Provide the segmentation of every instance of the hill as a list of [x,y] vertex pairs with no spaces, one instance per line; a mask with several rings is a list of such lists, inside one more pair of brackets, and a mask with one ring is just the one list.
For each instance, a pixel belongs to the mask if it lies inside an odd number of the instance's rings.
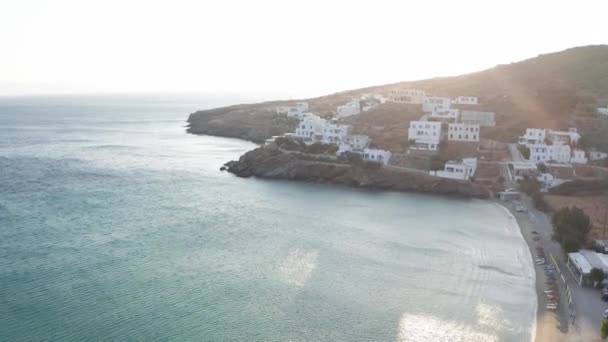
[[[428,93],[443,96],[471,95],[479,97],[482,104],[480,108],[496,112],[497,128],[484,130],[481,135],[501,141],[513,141],[527,127],[565,128],[576,125],[587,137],[586,142],[591,145],[608,145],[608,139],[603,139],[608,133],[608,121],[595,118],[594,111],[597,103],[608,98],[608,45],[578,47],[506,65],[499,65],[491,69],[464,75],[398,83],[348,91],[307,100],[310,104],[311,110],[325,116],[330,116],[338,105],[364,93],[386,93],[396,87],[421,89]],[[189,132],[237,137],[260,142],[273,135],[293,130],[293,123],[283,122],[274,111],[275,106],[289,103],[289,100],[235,106],[192,113],[188,120],[190,124]],[[351,119],[356,129],[368,134],[384,147],[402,149],[398,142],[406,143],[403,133],[407,131],[407,122],[420,114],[407,105],[387,103]]]

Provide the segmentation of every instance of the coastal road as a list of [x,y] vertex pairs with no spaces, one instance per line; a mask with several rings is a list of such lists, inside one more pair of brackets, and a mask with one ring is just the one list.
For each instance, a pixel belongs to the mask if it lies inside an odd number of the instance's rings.
[[[535,209],[531,200],[527,197],[522,199],[522,202],[528,209],[527,213],[517,213],[517,215],[526,215],[525,219],[530,223],[531,229],[537,230],[540,240],[536,243],[544,248],[547,259],[550,259],[549,254],[553,255],[557,266],[561,270],[565,280],[570,290],[573,302],[573,311],[568,310],[567,305],[567,300],[562,299],[560,304],[566,308],[565,312],[566,316],[572,327],[567,335],[567,341],[601,341],[599,334],[601,320],[604,310],[608,309],[608,303],[601,302],[601,293],[598,289],[594,289],[589,287],[580,287],[566,266],[566,255],[563,253],[559,244],[551,239],[552,231],[552,226],[549,218],[546,214]],[[563,289],[562,298],[566,294],[564,286],[559,289]],[[560,285],[564,284],[560,279]]]

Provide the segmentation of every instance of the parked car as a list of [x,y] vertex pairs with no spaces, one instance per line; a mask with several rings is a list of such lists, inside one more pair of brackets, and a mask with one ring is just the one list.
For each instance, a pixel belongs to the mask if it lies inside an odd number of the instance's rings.
[[518,205],[518,207],[517,205],[515,209],[516,211],[517,212],[526,212],[526,208],[524,206],[520,205]]
[[601,301],[608,302],[608,294],[603,294],[601,298],[603,300]]
[[603,318],[608,319],[608,309],[606,310],[605,310],[603,314]]

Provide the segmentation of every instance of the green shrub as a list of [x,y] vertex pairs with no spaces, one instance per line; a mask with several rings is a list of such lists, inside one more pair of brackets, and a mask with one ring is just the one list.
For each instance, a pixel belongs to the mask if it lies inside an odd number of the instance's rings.
[[606,339],[608,336],[608,319],[603,319],[601,324],[601,328],[600,332],[601,336],[602,339]]
[[561,244],[562,248],[565,252],[571,252],[579,250],[587,242],[592,226],[590,218],[582,209],[575,207],[563,207],[552,215],[553,233],[553,238]]

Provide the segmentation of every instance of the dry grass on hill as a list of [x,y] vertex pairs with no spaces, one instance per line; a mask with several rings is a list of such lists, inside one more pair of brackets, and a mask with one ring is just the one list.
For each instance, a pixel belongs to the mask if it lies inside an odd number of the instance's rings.
[[544,198],[553,211],[559,210],[560,208],[568,206],[576,206],[584,210],[591,218],[593,225],[593,229],[591,234],[593,238],[599,238],[604,239],[608,238],[608,225],[604,230],[604,225],[606,221],[606,214],[608,210],[608,194],[603,195],[589,196],[579,196],[575,197],[571,196],[549,195],[545,195]]

